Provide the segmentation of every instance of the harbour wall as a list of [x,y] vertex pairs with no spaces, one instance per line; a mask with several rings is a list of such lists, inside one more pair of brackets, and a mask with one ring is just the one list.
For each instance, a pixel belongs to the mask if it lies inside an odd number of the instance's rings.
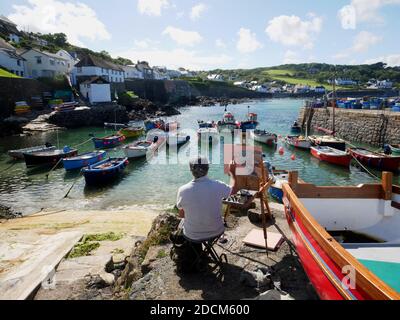
[[[400,112],[367,110],[335,109],[335,130],[337,135],[345,140],[373,145],[379,147],[386,143],[393,144],[400,144]],[[299,122],[305,131],[308,125],[308,132],[312,132],[317,127],[323,128],[331,131],[333,127],[333,108],[317,108],[315,109],[302,107],[299,117]]]

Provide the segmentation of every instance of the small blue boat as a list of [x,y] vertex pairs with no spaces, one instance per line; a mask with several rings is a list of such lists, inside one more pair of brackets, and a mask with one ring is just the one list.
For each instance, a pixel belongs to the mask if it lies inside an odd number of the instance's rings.
[[93,137],[93,141],[96,149],[108,149],[116,147],[122,144],[125,139],[127,139],[123,136],[121,135],[111,135],[113,136],[109,136],[102,138],[97,138]]
[[80,169],[87,166],[97,163],[103,160],[106,156],[106,152],[104,151],[93,151],[95,152],[90,152],[79,155],[78,156],[69,158],[63,159],[63,163],[65,170],[70,171]]
[[275,170],[269,162],[265,161],[264,164],[265,167],[268,171],[273,180],[274,184],[269,188],[269,193],[271,197],[280,203],[283,203],[283,195],[284,195],[282,187],[283,187],[283,184],[288,183],[289,176],[289,172],[284,170]]
[[82,169],[83,174],[87,185],[100,186],[114,181],[121,177],[126,167],[129,163],[127,158],[110,158],[94,164]]

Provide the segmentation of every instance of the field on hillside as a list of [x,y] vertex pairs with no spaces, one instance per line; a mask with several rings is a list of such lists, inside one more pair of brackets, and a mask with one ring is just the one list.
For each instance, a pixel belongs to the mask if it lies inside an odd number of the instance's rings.
[[[283,81],[289,84],[298,85],[296,84],[303,85],[308,85],[312,87],[320,86],[324,86],[327,90],[333,90],[333,86],[331,85],[319,83],[317,81],[310,79],[295,78],[294,76],[295,72],[291,70],[279,69],[272,69],[274,70],[269,70],[262,72],[266,75],[270,76],[273,80]],[[338,87],[338,89],[344,89],[339,87]]]
[[0,77],[15,78],[21,78],[18,76],[14,75],[14,74],[0,68]]

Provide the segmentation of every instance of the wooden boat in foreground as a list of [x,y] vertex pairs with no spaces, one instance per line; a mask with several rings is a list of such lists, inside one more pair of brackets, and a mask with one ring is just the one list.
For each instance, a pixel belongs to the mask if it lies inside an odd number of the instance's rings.
[[129,163],[127,158],[111,158],[101,161],[82,169],[83,174],[87,185],[100,186],[100,185],[112,182],[121,177],[126,167]]
[[308,138],[301,136],[297,135],[293,135],[291,136],[287,136],[285,139],[286,144],[287,144],[296,148],[305,150],[309,150],[311,147],[311,142]]
[[363,148],[350,148],[349,151],[352,156],[364,165],[378,169],[378,170],[396,172],[400,169],[400,156],[392,156],[374,152]]
[[66,147],[62,150],[55,150],[38,152],[28,153],[24,153],[24,159],[27,167],[38,166],[53,166],[57,164],[61,159],[77,156],[79,150],[75,149],[71,149],[68,147]]
[[272,146],[276,144],[278,140],[278,136],[276,134],[270,133],[265,130],[253,130],[255,131],[251,131],[251,137],[256,141],[260,143]]
[[24,158],[24,153],[28,154],[31,153],[37,152],[52,151],[56,149],[56,147],[51,145],[52,144],[47,143],[46,145],[32,147],[16,150],[12,150],[8,151],[8,155],[14,159],[23,160]]
[[95,152],[90,152],[79,155],[78,156],[69,158],[63,159],[63,163],[65,170],[69,171],[74,170],[80,169],[87,166],[97,163],[103,160],[106,156],[106,152],[104,151],[93,151]]
[[299,183],[297,179],[297,172],[291,172],[289,176],[289,184],[283,184],[285,212],[292,234],[292,238],[305,271],[314,287],[320,298],[326,300],[400,300],[400,188],[392,185],[392,173],[383,173],[382,184],[361,185],[356,187],[317,187],[311,184]]
[[314,147],[311,147],[311,153],[313,156],[321,161],[323,161],[336,165],[347,167],[349,167],[352,160],[352,156],[348,153],[344,151],[339,150],[329,147],[323,147],[318,146]]
[[309,139],[314,146],[325,146],[334,148],[342,151],[346,151],[346,143],[344,140],[337,138],[333,136],[308,136]]
[[96,149],[107,149],[116,147],[122,144],[125,139],[126,139],[125,136],[119,135],[112,135],[110,136],[109,136],[101,138],[97,138],[93,137],[93,142],[95,146]]

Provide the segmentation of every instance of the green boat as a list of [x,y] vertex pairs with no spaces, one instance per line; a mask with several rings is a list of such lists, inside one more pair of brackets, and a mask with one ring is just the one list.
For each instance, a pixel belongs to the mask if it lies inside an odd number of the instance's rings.
[[400,157],[400,144],[396,145],[390,145],[391,150],[393,155],[399,155]]

